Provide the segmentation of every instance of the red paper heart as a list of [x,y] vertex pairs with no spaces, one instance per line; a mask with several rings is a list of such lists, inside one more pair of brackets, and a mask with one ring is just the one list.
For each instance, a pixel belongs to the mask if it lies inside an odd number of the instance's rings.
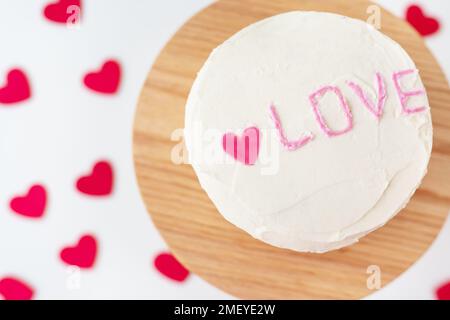
[[113,186],[113,173],[112,166],[108,162],[104,161],[100,161],[95,164],[91,173],[87,176],[82,177],[77,180],[76,184],[76,188],[81,192],[88,195],[97,196],[105,196],[111,194]]
[[155,268],[161,273],[167,277],[171,279],[179,282],[183,282],[189,276],[189,271],[175,259],[175,257],[169,253],[161,253],[155,258],[154,263]]
[[99,71],[88,73],[84,78],[84,84],[90,89],[100,93],[107,94],[113,94],[117,92],[120,83],[121,73],[121,69],[118,61],[110,60],[105,62]]
[[10,208],[17,213],[26,217],[33,218],[39,218],[43,216],[45,210],[47,197],[45,188],[41,185],[33,185],[28,191],[25,196],[18,196],[13,198],[10,202]]
[[222,141],[222,145],[223,149],[226,153],[230,155],[236,160],[246,165],[253,165],[256,161],[258,157],[259,150],[260,133],[258,127],[250,127],[245,129],[241,137],[239,137],[233,133],[227,133],[223,136]]
[[90,235],[85,235],[81,237],[76,245],[72,247],[67,247],[60,251],[60,256],[61,260],[70,265],[77,266],[81,268],[91,268],[94,264],[96,256],[97,250],[97,243],[94,237]]
[[0,88],[0,103],[7,104],[11,104],[21,102],[31,97],[31,91],[29,83],[26,74],[22,70],[18,69],[13,69],[8,72],[7,77],[7,81],[6,85]]
[[31,300],[34,294],[34,290],[28,285],[22,281],[18,279],[10,277],[0,279],[0,295],[4,297],[5,300]]
[[[81,0],[60,0],[46,6],[44,9],[44,16],[49,20],[58,23],[64,23],[75,22],[79,21],[79,16],[81,8]],[[78,11],[70,10],[73,8],[70,6],[74,6],[78,7]]]
[[418,5],[412,5],[407,8],[406,16],[406,20],[423,36],[427,36],[436,33],[439,29],[440,26],[439,21],[432,17],[426,16],[423,11]]
[[436,290],[436,295],[437,299],[442,300],[450,300],[450,282],[446,282],[448,283],[444,284]]

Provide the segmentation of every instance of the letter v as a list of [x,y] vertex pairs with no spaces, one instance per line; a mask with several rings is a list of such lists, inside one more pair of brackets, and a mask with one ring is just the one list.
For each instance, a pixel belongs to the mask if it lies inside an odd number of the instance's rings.
[[347,81],[347,85],[352,89],[371,113],[374,114],[379,121],[382,115],[386,99],[386,90],[384,81],[382,77],[381,73],[377,72],[376,75],[376,80],[378,88],[378,101],[376,107],[366,94],[363,91],[361,87],[357,84],[351,81]]

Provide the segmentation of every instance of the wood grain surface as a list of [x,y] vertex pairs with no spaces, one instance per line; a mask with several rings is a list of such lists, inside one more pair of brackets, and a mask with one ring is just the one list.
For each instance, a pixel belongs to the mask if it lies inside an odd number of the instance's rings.
[[180,142],[171,140],[172,132],[184,126],[184,107],[189,91],[197,73],[213,48],[244,27],[266,17],[292,10],[312,10],[333,12],[364,20],[368,18],[367,8],[372,4],[364,0],[277,0],[219,0],[192,18],[178,31],[161,52],[146,80],[138,103],[134,127],[134,159],[139,186],[148,210],[154,222],[176,257],[194,273],[221,289],[239,298],[285,298],[361,298],[371,293],[366,284],[369,266],[374,265],[380,268],[383,287],[412,265],[425,252],[441,229],[450,207],[450,91],[442,71],[418,34],[404,21],[383,10],[381,16],[381,31],[400,43],[412,57],[419,69],[429,96],[434,126],[434,145],[428,174],[408,206],[384,227],[363,238],[360,242],[350,247],[324,254],[304,254],[276,248],[254,239],[222,218],[201,187],[190,165],[172,163],[171,150]]

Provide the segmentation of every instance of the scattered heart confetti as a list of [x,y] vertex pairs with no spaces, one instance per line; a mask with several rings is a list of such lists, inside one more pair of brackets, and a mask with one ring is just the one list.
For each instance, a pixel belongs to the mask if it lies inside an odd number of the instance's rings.
[[154,263],[155,268],[162,274],[171,279],[178,282],[181,282],[185,281],[189,274],[189,271],[179,262],[176,259],[172,254],[168,253],[161,253],[155,258]]
[[406,15],[406,20],[423,36],[427,36],[431,35],[435,33],[439,30],[440,26],[439,21],[432,17],[427,16],[419,6],[415,5],[412,5],[407,8]]
[[88,195],[95,196],[106,196],[112,193],[113,183],[113,173],[112,166],[108,162],[104,161],[100,161],[95,164],[90,174],[82,177],[77,180],[76,184],[76,188],[81,192]]
[[[255,163],[258,157],[260,138],[260,133],[257,127],[246,128],[241,137],[229,132],[223,136],[223,150],[236,160],[246,165],[251,165]],[[32,89],[27,73],[23,69],[15,68],[9,70],[0,76],[4,80],[4,84],[0,84],[0,104],[11,106],[29,99],[34,95],[34,85]],[[114,186],[114,173],[111,164],[105,161],[101,161],[94,164],[91,171],[88,175],[80,177],[76,182],[76,189],[84,194],[95,196],[105,196],[111,194]],[[97,71],[87,73],[83,78],[83,82],[86,87],[98,93],[107,94],[113,94],[118,92],[121,83],[122,73],[121,66],[117,60],[106,60]],[[48,199],[48,192],[42,184],[34,184],[23,195],[15,195],[9,202],[10,209],[17,214],[29,218],[42,218],[46,212]],[[75,245],[63,248],[60,252],[60,258],[64,263],[82,268],[92,268],[96,262],[98,251],[98,242],[94,236],[88,234],[82,236]],[[42,14],[49,21],[60,24],[76,23],[80,21],[82,0],[48,0],[47,4],[43,9]],[[11,276],[0,278],[0,297],[9,300],[31,300],[35,295],[35,289],[21,279]],[[405,13],[406,19],[421,35],[426,36],[436,34],[440,28],[440,21],[426,13],[418,5],[410,5]],[[162,275],[178,282],[183,282],[188,278],[189,272],[171,253],[161,253],[154,258],[154,266]],[[435,292],[436,298],[440,300],[450,300],[450,282],[442,284]],[[12,250],[13,254],[19,254],[17,250]],[[442,17],[441,22],[445,21]]]
[[34,294],[34,290],[27,284],[20,280],[16,278],[10,277],[6,277],[0,280],[0,295],[6,300],[31,300]]
[[71,247],[67,247],[60,251],[60,256],[61,260],[67,264],[77,266],[81,268],[91,268],[94,264],[96,258],[97,252],[97,242],[95,238],[91,235],[85,235],[81,237],[76,245]]
[[5,86],[0,88],[0,103],[5,104],[12,104],[24,101],[31,97],[31,91],[28,79],[26,75],[23,70],[17,69],[13,69],[8,72]]
[[227,133],[223,136],[222,143],[223,150],[230,155],[236,160],[246,165],[253,165],[256,161],[258,157],[259,150],[260,133],[258,127],[250,127],[245,129],[242,135],[239,137],[233,133]]
[[436,296],[438,300],[450,300],[450,281],[444,284],[436,290]]
[[44,9],[44,16],[49,20],[53,22],[60,23],[76,23],[80,20],[81,12],[81,0],[60,0],[53,3],[47,5]]
[[47,200],[47,196],[46,189],[41,185],[33,185],[28,191],[26,195],[14,197],[10,202],[10,208],[15,212],[23,216],[30,218],[39,218],[43,216],[45,209]]
[[121,70],[120,66],[118,62],[114,60],[107,60],[103,65],[99,71],[92,72],[87,74],[84,78],[84,84],[90,89],[97,92],[105,94],[113,94],[117,92],[119,87],[121,76]]

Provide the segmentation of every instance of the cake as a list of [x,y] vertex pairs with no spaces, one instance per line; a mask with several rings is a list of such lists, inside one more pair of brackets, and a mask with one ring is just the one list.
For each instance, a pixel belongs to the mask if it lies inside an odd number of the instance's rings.
[[426,174],[432,147],[432,121],[426,93],[415,64],[401,46],[365,22],[332,13],[294,11],[271,17],[248,26],[231,37],[213,51],[200,71],[193,85],[186,105],[184,137],[190,160],[201,185],[224,218],[254,237],[271,245],[296,251],[321,253],[351,245],[367,234],[385,224],[405,207]]

